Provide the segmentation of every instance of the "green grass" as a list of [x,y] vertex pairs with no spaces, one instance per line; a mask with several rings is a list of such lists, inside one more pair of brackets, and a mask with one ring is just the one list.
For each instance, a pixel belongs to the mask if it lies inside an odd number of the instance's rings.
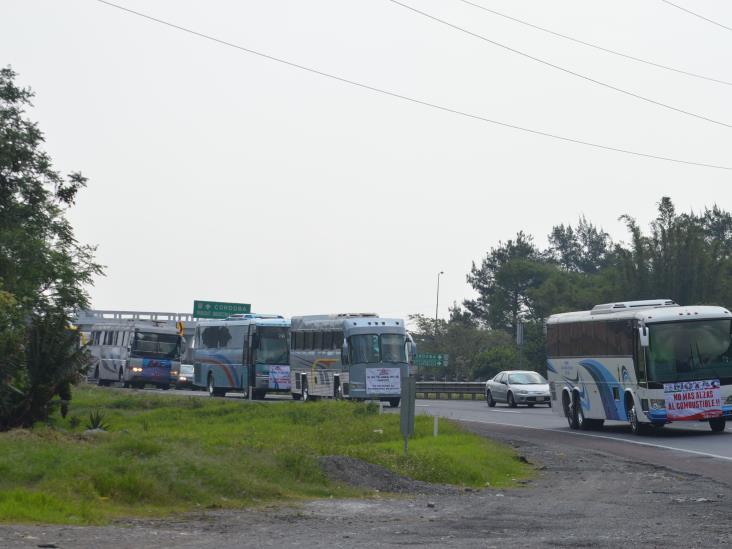
[[[376,406],[342,401],[268,403],[135,393],[123,390],[82,387],[75,390],[71,413],[65,420],[55,417],[51,424],[0,434],[0,521],[76,524],[101,524],[121,516],[151,516],[198,509],[241,508],[274,502],[333,496],[338,497],[363,495],[362,491],[328,482],[317,465],[318,455],[347,455],[377,464],[414,479],[476,487],[506,487],[532,474],[531,469],[518,461],[511,449],[463,431],[457,424],[442,420],[438,438],[432,437],[432,417],[416,417],[415,436],[409,443],[409,455],[404,457],[398,414],[379,415]],[[102,409],[110,431],[93,436],[83,434],[91,412]]]

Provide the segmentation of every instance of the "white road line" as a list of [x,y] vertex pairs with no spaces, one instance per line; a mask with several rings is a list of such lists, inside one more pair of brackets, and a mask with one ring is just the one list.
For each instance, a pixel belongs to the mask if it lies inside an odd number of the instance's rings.
[[557,432],[578,436],[583,436],[604,439],[642,446],[653,447],[707,457],[728,461],[732,461],[732,457],[681,448],[664,445],[613,437],[604,435],[585,433],[569,430],[554,428],[545,428],[519,425],[490,421],[465,419],[462,421],[470,421],[480,423],[490,424],[522,428],[527,429],[544,431]]

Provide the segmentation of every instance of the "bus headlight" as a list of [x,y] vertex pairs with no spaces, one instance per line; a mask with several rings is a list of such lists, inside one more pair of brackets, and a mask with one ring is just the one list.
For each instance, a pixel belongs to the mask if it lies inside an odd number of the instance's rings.
[[136,373],[139,373],[143,371],[144,370],[140,367],[132,367],[132,371]]
[[665,409],[665,400],[661,399],[651,399],[650,402],[651,409],[656,410]]

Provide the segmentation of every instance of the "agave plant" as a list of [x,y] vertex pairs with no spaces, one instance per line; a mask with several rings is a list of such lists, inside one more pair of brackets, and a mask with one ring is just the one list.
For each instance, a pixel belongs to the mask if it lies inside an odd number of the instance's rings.
[[87,429],[92,430],[109,430],[109,425],[106,421],[104,412],[98,409],[96,409],[91,411],[89,415],[89,419],[87,423]]

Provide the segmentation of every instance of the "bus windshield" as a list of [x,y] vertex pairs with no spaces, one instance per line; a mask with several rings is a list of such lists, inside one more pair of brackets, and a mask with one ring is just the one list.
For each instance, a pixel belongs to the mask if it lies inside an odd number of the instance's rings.
[[685,321],[654,324],[648,325],[649,331],[648,366],[649,381],[664,382],[671,382],[710,379],[732,378],[732,319]]
[[379,363],[384,362],[403,363],[407,363],[405,346],[406,340],[405,336],[400,334],[370,334],[366,335],[355,335],[350,337],[351,363],[355,364],[362,363]]
[[180,345],[179,346],[180,338],[177,334],[170,334],[136,331],[131,351],[131,356],[136,358],[145,357],[163,358],[175,360],[179,359]]
[[258,333],[259,341],[256,356],[256,363],[276,365],[289,363],[289,348],[287,340],[288,328],[284,327],[260,327]]

